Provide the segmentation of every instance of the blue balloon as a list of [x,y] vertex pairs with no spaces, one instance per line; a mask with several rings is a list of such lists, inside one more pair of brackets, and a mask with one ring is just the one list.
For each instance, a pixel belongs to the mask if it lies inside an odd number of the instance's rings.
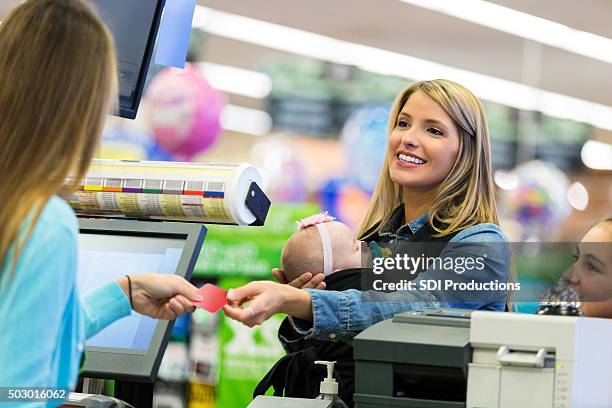
[[342,143],[347,156],[348,170],[347,177],[366,191],[373,192],[379,179],[387,148],[387,126],[391,103],[372,103],[352,113],[347,120],[342,131]]
[[343,178],[333,178],[326,181],[321,188],[318,195],[319,201],[321,205],[321,208],[325,209],[331,216],[336,217],[340,222],[344,221],[339,213],[337,206],[338,197],[342,188],[347,184],[347,180]]

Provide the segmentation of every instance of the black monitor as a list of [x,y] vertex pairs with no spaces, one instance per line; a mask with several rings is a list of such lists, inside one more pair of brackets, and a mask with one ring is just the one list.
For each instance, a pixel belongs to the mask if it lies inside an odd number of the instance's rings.
[[156,40],[165,0],[90,0],[97,8],[101,16],[108,26],[114,37],[116,46],[119,81],[119,116],[131,119],[135,118],[143,91],[149,66]]
[[[189,223],[107,219],[80,218],[78,281],[80,294],[128,274],[132,275],[147,272],[175,274],[190,279],[207,230],[202,224]],[[132,312],[131,316],[120,319],[86,341],[86,363],[82,375],[86,377],[146,382],[154,381],[174,322],[157,320]]]

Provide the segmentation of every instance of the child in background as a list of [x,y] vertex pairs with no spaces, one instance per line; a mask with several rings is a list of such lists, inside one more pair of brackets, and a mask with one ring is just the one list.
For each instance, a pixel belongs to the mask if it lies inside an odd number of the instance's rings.
[[567,282],[569,286],[576,290],[582,303],[582,310],[585,316],[595,317],[612,318],[612,252],[611,248],[612,238],[612,217],[598,222],[592,226],[583,238],[577,248],[576,261],[565,273],[563,277]]
[[612,253],[611,249],[612,235],[612,217],[598,222],[590,228],[576,248],[575,261],[563,275],[556,286],[545,291],[540,298],[539,314],[584,315],[590,317],[612,318]]

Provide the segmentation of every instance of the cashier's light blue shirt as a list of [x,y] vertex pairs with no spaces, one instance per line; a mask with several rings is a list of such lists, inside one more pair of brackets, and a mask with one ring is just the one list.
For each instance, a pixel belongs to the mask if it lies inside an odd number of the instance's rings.
[[[354,336],[374,324],[392,317],[397,313],[406,311],[421,310],[440,307],[503,311],[505,307],[508,293],[502,291],[490,293],[485,300],[477,296],[471,301],[444,300],[445,294],[441,291],[400,291],[388,294],[385,301],[364,300],[363,292],[357,290],[333,291],[307,289],[311,296],[312,301],[313,323],[307,322],[295,318],[291,320],[297,333],[308,338],[323,340],[342,340],[350,342]],[[489,223],[482,223],[465,228],[449,240],[450,248],[443,251],[441,257],[466,256],[466,255],[479,256],[484,243],[491,252],[485,261],[485,268],[476,274],[457,275],[452,272],[426,270],[415,281],[432,278],[445,279],[444,273],[454,274],[450,278],[456,282],[473,280],[479,282],[498,281],[507,283],[510,263],[510,250],[506,237],[497,225]],[[416,219],[400,227],[393,235],[413,234],[427,223],[427,213]],[[280,339],[285,342],[295,341],[284,338]]]
[[[73,390],[76,382],[85,339],[89,338],[116,320],[131,313],[129,301],[117,283],[113,281],[81,297],[77,290],[77,253],[78,223],[73,211],[62,199],[53,196],[46,205],[18,259],[15,270],[9,274],[8,270],[13,258],[9,256],[0,276],[0,387],[67,387]],[[22,407],[52,407],[60,404],[40,402],[16,405]],[[0,403],[0,408],[9,407],[13,404]]]

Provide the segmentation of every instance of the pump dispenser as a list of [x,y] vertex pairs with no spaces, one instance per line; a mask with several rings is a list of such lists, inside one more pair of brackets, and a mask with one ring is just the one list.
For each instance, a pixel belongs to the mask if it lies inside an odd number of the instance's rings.
[[327,369],[327,377],[323,379],[320,384],[320,396],[316,399],[333,401],[332,408],[348,408],[348,406],[342,401],[338,395],[338,383],[333,377],[334,366],[337,361],[322,361],[318,360],[320,361],[315,361],[315,364],[325,365]]

